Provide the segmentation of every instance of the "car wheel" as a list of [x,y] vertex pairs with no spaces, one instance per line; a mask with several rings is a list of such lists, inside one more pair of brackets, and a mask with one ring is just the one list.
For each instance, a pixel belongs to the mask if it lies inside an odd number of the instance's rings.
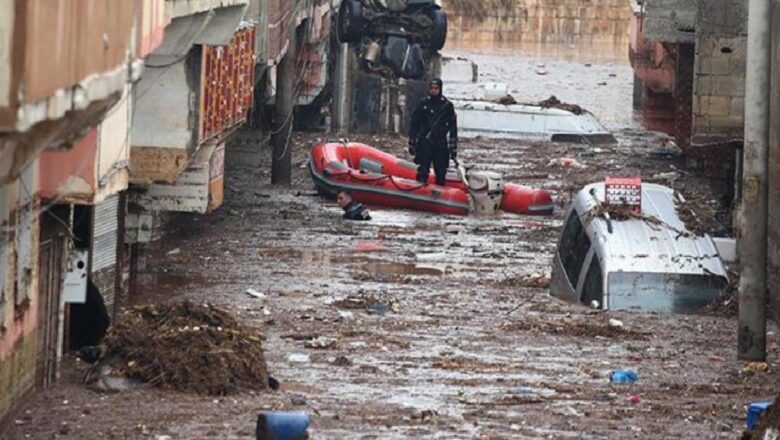
[[447,31],[447,18],[445,12],[439,9],[435,9],[428,14],[433,23],[432,26],[432,37],[430,42],[430,46],[434,51],[438,51],[442,49],[446,41]]
[[359,41],[362,22],[362,4],[356,0],[343,0],[340,5],[337,20],[337,34],[339,42],[344,43],[350,43]]

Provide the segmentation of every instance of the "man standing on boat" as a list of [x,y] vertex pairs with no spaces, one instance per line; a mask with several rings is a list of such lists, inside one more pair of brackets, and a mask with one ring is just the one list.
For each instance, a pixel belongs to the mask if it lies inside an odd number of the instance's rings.
[[409,153],[415,157],[414,161],[418,165],[417,180],[424,183],[428,180],[431,165],[433,165],[437,185],[444,185],[450,158],[455,161],[457,157],[457,124],[456,115],[453,104],[443,96],[443,84],[440,78],[432,78],[429,83],[429,94],[417,106],[412,116],[409,143]]

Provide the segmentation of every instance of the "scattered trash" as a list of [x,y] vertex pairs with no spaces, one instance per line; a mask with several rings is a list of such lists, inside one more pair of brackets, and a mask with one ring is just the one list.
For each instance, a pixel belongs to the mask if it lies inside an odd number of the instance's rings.
[[551,279],[550,274],[545,274],[536,273],[529,275],[525,276],[521,279],[520,286],[524,287],[545,289],[550,287]]
[[[87,373],[84,382],[89,390],[105,393],[117,393],[127,391],[131,389],[134,384],[128,379],[121,376],[110,366],[104,364],[91,369]],[[136,364],[133,362],[130,368]]]
[[623,322],[619,320],[615,319],[609,319],[609,326],[613,328],[623,328],[624,326]]
[[172,440],[172,437],[168,435],[158,435],[154,438],[156,438],[156,440]]
[[636,362],[641,362],[643,359],[641,355],[637,354],[629,354],[627,358],[628,360]]
[[751,403],[748,407],[747,411],[746,428],[752,431],[761,420],[764,415],[769,409],[772,405],[772,401],[762,401]]
[[426,420],[427,419],[432,419],[436,416],[438,416],[437,412],[433,410],[428,409],[426,410],[422,410],[418,413],[413,414],[410,418],[415,419],[422,421],[421,422]]
[[619,344],[613,344],[615,345],[611,345],[608,349],[609,353],[613,356],[617,356],[622,357],[629,355],[630,353],[625,347]]
[[596,84],[599,86],[606,86],[607,84],[607,82],[600,82]]
[[612,371],[610,374],[610,382],[618,384],[624,384],[635,383],[638,379],[638,375],[636,371],[631,369],[619,369],[621,370]]
[[390,306],[388,303],[384,302],[378,302],[368,306],[368,310],[371,312],[379,314],[383,314],[388,311]]
[[167,255],[175,255],[180,253],[181,252],[180,248],[176,248],[172,250],[168,252],[167,251]]
[[654,180],[660,180],[673,181],[679,179],[682,175],[678,172],[667,172],[665,173],[659,173],[652,176],[653,181]]
[[641,401],[641,399],[639,395],[638,394],[634,394],[634,395],[629,396],[627,400],[632,404],[634,404],[635,405],[640,403]]
[[600,309],[600,305],[599,301],[595,300],[592,300],[590,304],[590,307],[594,309]]
[[308,431],[310,422],[307,414],[303,412],[277,412],[269,411],[260,413],[257,420],[256,427],[256,438],[260,440],[291,440],[306,439],[310,438]]
[[511,95],[507,95],[497,100],[496,102],[502,105],[513,105],[518,104],[518,101]]
[[714,355],[710,355],[709,359],[714,362],[725,362],[726,359],[723,357],[719,355],[713,354]]
[[305,397],[300,395],[294,395],[290,398],[292,405],[297,406],[302,406],[307,404],[307,401]]
[[265,389],[269,381],[262,346],[262,335],[256,330],[243,327],[232,315],[211,305],[200,305],[187,301],[156,306],[136,306],[126,310],[118,316],[103,342],[101,360],[93,368],[93,374],[98,374],[104,365],[108,365],[119,375],[149,383],[154,386],[198,393],[222,395],[231,394],[243,389]]
[[308,354],[294,353],[289,355],[288,354],[287,360],[291,363],[306,363],[310,362],[310,358]]
[[535,70],[535,72],[536,74],[542,76],[546,75],[549,73],[546,69],[540,68],[539,68]]
[[330,338],[322,336],[315,339],[304,342],[304,347],[308,348],[317,349],[324,349],[335,348],[337,341],[335,338]]
[[348,320],[354,319],[354,313],[350,311],[340,311],[338,312],[341,319]]
[[765,362],[749,362],[743,367],[742,372],[744,374],[754,374],[768,371],[768,364]]
[[266,295],[252,288],[248,288],[245,292],[249,295],[255,298],[259,299],[263,299]]
[[548,162],[547,166],[553,166],[557,165],[562,167],[567,168],[583,169],[587,167],[586,165],[580,163],[574,158],[563,157],[565,158],[561,158],[553,159]]
[[531,394],[535,393],[535,390],[533,388],[522,386],[515,388],[514,392],[521,394]]
[[333,360],[332,364],[336,366],[352,366],[353,362],[346,357],[342,355],[337,357]]
[[268,380],[268,384],[271,389],[277,392],[280,388],[280,384],[281,385],[279,381],[273,377],[269,376]]
[[384,246],[380,242],[374,241],[359,241],[356,245],[356,250],[362,252],[370,252],[383,250]]

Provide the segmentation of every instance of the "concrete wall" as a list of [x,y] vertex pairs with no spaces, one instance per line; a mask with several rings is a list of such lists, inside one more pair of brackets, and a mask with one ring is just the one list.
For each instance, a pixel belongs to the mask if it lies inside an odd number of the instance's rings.
[[246,5],[250,0],[165,0],[166,11],[166,15],[168,19],[176,18],[223,7],[242,5]]
[[97,150],[97,174],[98,190],[93,202],[97,203],[108,197],[126,189],[128,182],[128,171],[130,156],[130,134],[132,114],[132,107],[131,90],[128,85],[119,103],[109,111],[108,115],[98,127]]
[[698,13],[696,47],[696,60],[694,70],[693,135],[695,143],[710,143],[741,139],[743,134],[747,21],[747,0],[714,0],[700,3]]
[[37,336],[35,331],[38,323],[38,299],[37,295],[39,230],[38,204],[32,195],[36,189],[37,165],[33,164],[25,170],[19,180],[0,188],[0,224],[3,229],[12,228],[14,233],[3,232],[0,236],[0,328],[0,421],[7,417],[22,397],[34,389],[35,384]]
[[12,40],[14,9],[14,0],[0,0],[0,107],[7,106],[10,104],[11,71],[11,60]]
[[649,41],[660,41],[670,43],[694,43],[696,36],[695,24],[699,6],[699,0],[654,0],[644,2],[644,11],[645,18],[643,32]]
[[449,23],[447,47],[460,46],[484,46],[505,44],[509,45],[549,43],[554,44],[566,44],[603,45],[627,48],[629,40],[629,25],[631,14],[629,2],[625,0],[594,0],[587,2],[574,0],[443,0],[443,6],[448,15]]

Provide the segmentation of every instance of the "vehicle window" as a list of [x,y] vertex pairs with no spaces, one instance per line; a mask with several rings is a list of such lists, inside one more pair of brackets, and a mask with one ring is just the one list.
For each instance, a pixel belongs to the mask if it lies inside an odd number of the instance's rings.
[[575,289],[579,278],[586,255],[590,247],[590,240],[586,233],[581,221],[575,210],[572,211],[564,226],[564,230],[559,250],[559,254],[567,276],[571,284]]
[[608,275],[609,304],[611,309],[632,309],[648,311],[683,313],[695,310],[715,300],[727,283],[726,277],[712,275],[664,273],[623,272],[615,272]]
[[590,304],[593,300],[597,301],[599,305],[602,305],[603,299],[603,277],[600,264],[597,255],[594,254],[586,276],[582,293],[581,301],[586,304]]

